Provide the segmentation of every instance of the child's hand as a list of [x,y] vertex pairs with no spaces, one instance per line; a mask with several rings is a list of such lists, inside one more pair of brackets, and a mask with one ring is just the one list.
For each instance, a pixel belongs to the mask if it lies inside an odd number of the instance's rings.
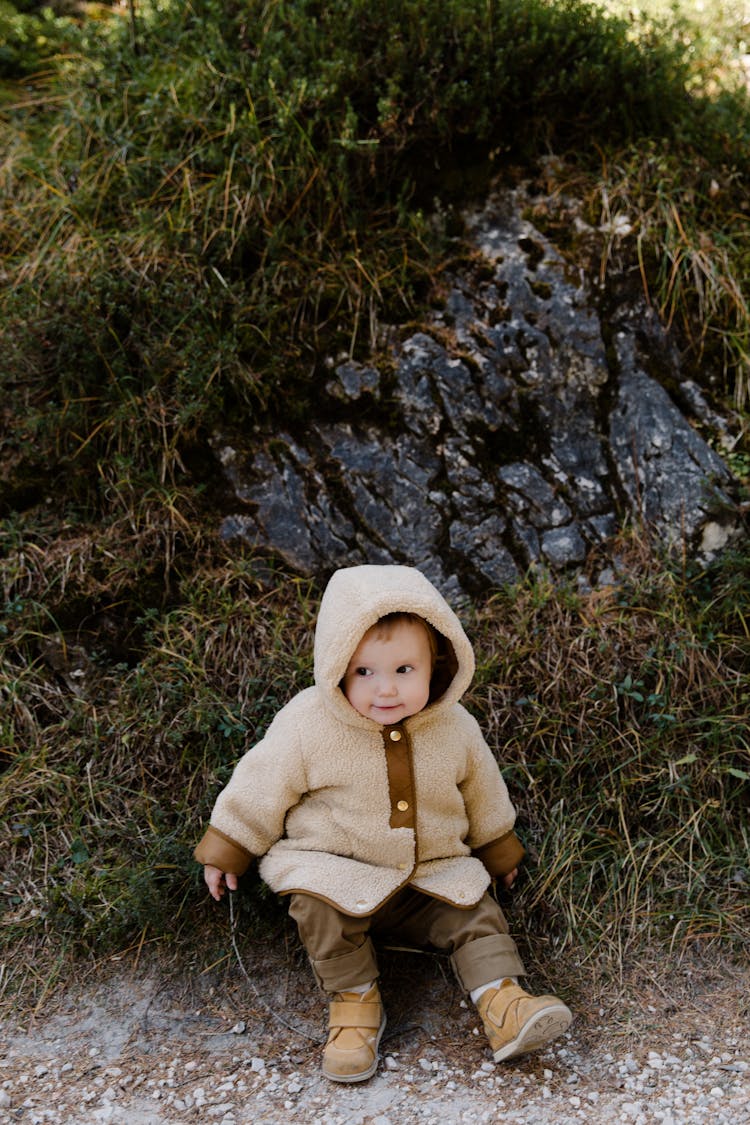
[[502,884],[505,889],[510,889],[514,882],[518,874],[518,867],[502,878]]
[[238,880],[236,875],[232,873],[224,873],[218,868],[207,863],[204,867],[204,878],[211,895],[216,901],[220,901],[225,892],[225,887],[232,891],[237,890],[238,884]]

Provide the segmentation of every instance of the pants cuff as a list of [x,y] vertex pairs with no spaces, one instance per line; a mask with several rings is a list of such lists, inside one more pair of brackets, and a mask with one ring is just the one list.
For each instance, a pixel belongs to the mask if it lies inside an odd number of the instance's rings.
[[467,942],[451,955],[451,962],[456,976],[465,991],[469,992],[493,980],[505,977],[525,975],[526,971],[520,957],[514,940],[508,934],[493,934]]
[[334,993],[371,982],[378,976],[378,967],[374,948],[368,936],[361,947],[339,956],[322,960],[311,960],[312,969],[319,985],[325,992]]

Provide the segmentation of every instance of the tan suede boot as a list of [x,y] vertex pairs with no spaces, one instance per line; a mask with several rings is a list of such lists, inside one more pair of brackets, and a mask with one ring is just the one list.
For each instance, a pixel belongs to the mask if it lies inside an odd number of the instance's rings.
[[378,1061],[378,1046],[386,1023],[386,1019],[377,984],[373,985],[364,995],[352,992],[342,992],[334,995],[329,1008],[329,1035],[323,1058],[323,1074],[329,1079],[339,1082],[355,1082],[364,1080],[374,1075]]
[[498,988],[489,989],[478,999],[477,1006],[496,1061],[501,1061],[543,1046],[564,1032],[572,1022],[572,1014],[565,1004],[552,994],[535,997],[524,991],[519,985],[506,981]]

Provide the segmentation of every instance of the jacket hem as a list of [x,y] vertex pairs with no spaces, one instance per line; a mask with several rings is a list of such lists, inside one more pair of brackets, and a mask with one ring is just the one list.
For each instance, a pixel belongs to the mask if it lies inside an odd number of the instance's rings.
[[286,888],[277,892],[281,897],[285,897],[297,894],[309,896],[323,902],[337,910],[341,913],[351,917],[368,917],[376,913],[401,891],[409,887],[429,897],[458,909],[471,910],[480,902],[485,891],[481,892],[474,902],[466,903],[460,903],[453,899],[426,889],[416,884],[409,878],[400,884],[375,905],[365,910],[360,911],[351,909],[325,895],[306,888]]

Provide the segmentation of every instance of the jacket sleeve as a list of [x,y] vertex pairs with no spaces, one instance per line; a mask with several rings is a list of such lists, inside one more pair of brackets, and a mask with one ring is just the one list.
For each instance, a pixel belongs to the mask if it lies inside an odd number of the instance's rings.
[[228,783],[217,798],[207,831],[195,850],[194,855],[198,862],[215,866],[226,872],[241,874],[249,867],[253,859],[264,855],[283,834],[287,812],[297,804],[307,789],[304,764],[300,750],[299,727],[286,707],[278,713],[263,740],[248,750],[238,763]]
[[525,849],[513,830],[481,847],[474,850],[472,854],[482,862],[489,873],[493,878],[506,875],[515,869],[525,856]]
[[203,865],[211,865],[218,868],[223,872],[242,875],[250,865],[254,857],[243,847],[235,842],[211,825],[209,825],[202,839],[194,850],[194,858]]
[[476,720],[470,719],[472,730],[468,745],[466,775],[461,786],[469,827],[466,843],[472,848],[472,854],[482,862],[492,877],[502,876],[514,870],[523,858],[525,851],[514,831],[516,815],[497,762],[481,734]]

